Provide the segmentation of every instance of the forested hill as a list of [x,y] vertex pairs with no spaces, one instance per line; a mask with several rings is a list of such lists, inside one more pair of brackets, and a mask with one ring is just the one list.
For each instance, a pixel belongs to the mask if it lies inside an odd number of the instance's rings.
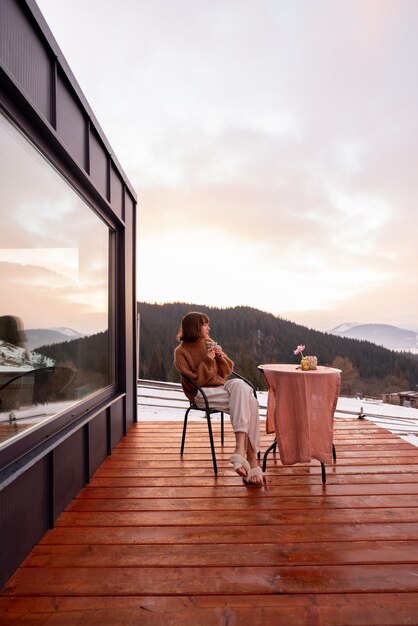
[[349,395],[361,394],[378,397],[381,393],[406,389],[415,390],[418,383],[418,356],[389,350],[366,341],[344,338],[310,329],[259,310],[242,306],[226,309],[222,309],[188,303],[152,304],[139,302],[140,320],[140,378],[159,380],[179,381],[178,375],[173,365],[173,352],[177,344],[176,336],[182,317],[189,311],[203,311],[210,317],[211,335],[234,361],[236,370],[253,381],[260,388],[265,388],[264,380],[256,365],[263,363],[297,363],[298,359],[292,354],[298,343],[306,346],[305,354],[317,356],[319,365],[332,365],[343,370],[342,383],[342,393]]

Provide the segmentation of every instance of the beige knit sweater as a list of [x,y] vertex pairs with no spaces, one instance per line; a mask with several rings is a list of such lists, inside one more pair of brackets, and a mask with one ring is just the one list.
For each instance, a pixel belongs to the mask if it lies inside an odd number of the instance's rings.
[[[174,363],[177,369],[195,382],[198,386],[205,387],[209,387],[220,386],[224,384],[227,377],[232,372],[234,364],[223,352],[218,356],[213,359],[207,356],[206,340],[203,338],[193,342],[181,342],[174,352]],[[187,397],[192,400],[196,393],[193,387],[186,381],[182,380],[183,389]]]

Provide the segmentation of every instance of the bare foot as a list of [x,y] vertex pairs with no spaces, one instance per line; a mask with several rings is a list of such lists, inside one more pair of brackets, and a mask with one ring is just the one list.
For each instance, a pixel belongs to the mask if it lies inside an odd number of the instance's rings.
[[248,481],[249,482],[252,484],[262,484],[263,480],[261,476],[255,475],[257,476],[251,476]]

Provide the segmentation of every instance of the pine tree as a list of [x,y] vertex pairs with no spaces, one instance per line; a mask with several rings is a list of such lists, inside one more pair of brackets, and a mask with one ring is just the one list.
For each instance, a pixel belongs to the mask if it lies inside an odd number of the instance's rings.
[[332,363],[332,367],[336,368],[341,370],[341,388],[340,393],[344,396],[354,396],[359,390],[359,386],[360,380],[358,370],[353,365],[349,358],[337,356]]
[[149,365],[147,369],[147,378],[150,380],[156,380],[167,381],[167,370],[165,366],[161,351],[161,348],[159,344],[156,344],[153,349]]

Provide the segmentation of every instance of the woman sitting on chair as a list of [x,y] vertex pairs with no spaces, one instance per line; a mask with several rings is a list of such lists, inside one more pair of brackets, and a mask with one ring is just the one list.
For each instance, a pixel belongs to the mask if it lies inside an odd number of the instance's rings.
[[[236,441],[235,448],[230,460],[236,473],[243,478],[246,483],[255,484],[262,484],[262,472],[257,460],[260,439],[258,402],[253,393],[253,389],[244,381],[238,378],[226,379],[231,373],[234,364],[214,341],[210,339],[209,317],[203,313],[189,312],[182,320],[177,338],[181,343],[174,351],[174,362],[177,369],[203,389],[211,407],[229,413]],[[185,395],[199,407],[204,408],[203,396],[193,388],[183,379],[182,383]]]

